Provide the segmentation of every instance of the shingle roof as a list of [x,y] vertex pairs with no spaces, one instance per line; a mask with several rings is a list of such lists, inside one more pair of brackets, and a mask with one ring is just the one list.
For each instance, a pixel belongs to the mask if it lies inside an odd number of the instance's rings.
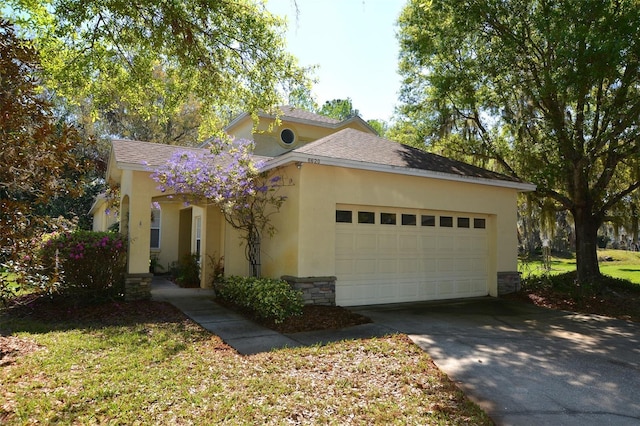
[[[514,182],[522,182],[518,179],[407,146],[364,132],[350,128],[347,128],[313,142],[304,145],[292,151],[300,154],[360,162],[364,164],[373,164],[443,173],[467,177],[471,177]],[[190,151],[204,153],[208,153],[209,149],[169,145],[163,144],[119,139],[113,141],[113,154],[118,168],[136,168],[142,170],[149,170],[166,164],[176,152]],[[267,157],[255,156],[256,160],[268,160]]]
[[298,148],[294,152],[311,155],[368,163],[429,171],[450,174],[467,177],[471,177],[514,182],[522,182],[515,178],[434,154],[353,129],[347,128]]
[[116,139],[112,141],[114,157],[117,163],[122,164],[140,165],[153,167],[164,165],[176,152],[189,151],[199,152],[207,153],[207,149],[196,148],[155,143],[130,140]]
[[295,118],[299,119],[330,124],[336,124],[340,123],[340,120],[325,116],[317,114],[298,108],[297,108],[288,105],[284,106],[279,106],[283,114],[283,118]]
[[[205,154],[210,153],[210,149],[161,144],[161,143],[144,142],[131,140],[116,139],[112,141],[112,148],[115,160],[118,165],[138,166],[145,169],[152,169],[164,165],[171,159],[173,155],[179,152],[188,151]],[[257,161],[265,161],[270,158],[256,155],[252,157]]]

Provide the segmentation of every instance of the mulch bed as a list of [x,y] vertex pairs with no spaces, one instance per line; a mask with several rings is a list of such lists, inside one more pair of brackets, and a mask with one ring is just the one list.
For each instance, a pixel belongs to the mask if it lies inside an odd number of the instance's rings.
[[334,329],[339,329],[372,322],[369,318],[351,311],[345,308],[338,306],[308,305],[304,305],[302,315],[290,317],[281,323],[276,323],[271,320],[267,320],[255,317],[252,313],[238,306],[217,297],[215,301],[221,305],[240,313],[257,323],[273,330],[286,334],[310,331]]
[[329,306],[307,305],[303,307],[303,315],[290,317],[280,324],[276,324],[271,321],[260,321],[261,324],[265,326],[281,333],[291,333],[320,330],[335,329],[340,329],[348,327],[372,322],[369,318],[353,312],[345,308],[337,306]]
[[621,290],[610,291],[599,294],[591,294],[580,297],[570,297],[564,292],[558,291],[551,289],[537,289],[534,291],[529,291],[523,290],[516,293],[501,296],[501,298],[532,304],[543,307],[554,309],[570,311],[582,313],[595,314],[629,321],[640,322],[640,293]]

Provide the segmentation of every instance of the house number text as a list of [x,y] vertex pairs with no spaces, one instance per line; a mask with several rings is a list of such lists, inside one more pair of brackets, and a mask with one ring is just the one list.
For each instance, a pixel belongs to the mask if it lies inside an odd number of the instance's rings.
[[308,158],[307,161],[308,163],[315,164],[320,164],[320,160],[318,159],[312,158]]

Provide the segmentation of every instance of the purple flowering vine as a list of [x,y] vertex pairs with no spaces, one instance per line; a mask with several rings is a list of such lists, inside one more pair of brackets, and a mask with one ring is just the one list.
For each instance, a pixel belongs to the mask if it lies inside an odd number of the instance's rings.
[[174,192],[183,196],[186,202],[214,204],[220,208],[227,222],[233,227],[240,230],[246,243],[246,256],[252,268],[252,275],[260,276],[260,241],[263,234],[273,235],[275,228],[270,221],[270,216],[278,212],[286,197],[278,194],[278,190],[283,186],[284,181],[280,175],[269,175],[261,171],[264,164],[253,156],[254,142],[246,139],[230,140],[219,139],[211,143],[209,153],[200,153],[186,150],[176,153],[167,164],[155,170],[150,176],[159,183],[159,189],[163,192]]

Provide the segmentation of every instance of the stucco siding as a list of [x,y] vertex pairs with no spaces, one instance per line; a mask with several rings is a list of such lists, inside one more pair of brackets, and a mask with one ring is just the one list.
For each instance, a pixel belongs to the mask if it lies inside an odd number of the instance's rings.
[[[299,202],[290,204],[297,204],[299,219],[297,234],[298,255],[296,264],[284,268],[277,266],[285,261],[281,256],[270,256],[269,261],[275,264],[266,269],[274,272],[286,269],[286,274],[297,276],[326,276],[335,274],[335,208],[340,204],[379,206],[414,209],[426,209],[453,212],[475,213],[487,215],[487,229],[489,236],[489,268],[488,277],[490,293],[496,296],[496,272],[506,270],[515,270],[517,257],[516,210],[517,191],[476,184],[447,181],[334,167],[305,163],[301,167],[297,182]],[[291,245],[287,234],[281,232],[275,238],[273,244]],[[294,220],[295,209],[290,209],[280,216],[280,220],[290,222]],[[286,257],[289,263],[294,258]]]

